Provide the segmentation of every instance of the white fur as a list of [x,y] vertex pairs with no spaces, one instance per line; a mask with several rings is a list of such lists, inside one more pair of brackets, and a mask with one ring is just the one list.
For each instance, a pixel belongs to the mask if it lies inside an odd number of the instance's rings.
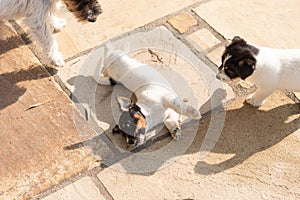
[[[108,75],[115,80],[122,83],[126,87],[133,92],[134,92],[137,98],[137,105],[142,108],[144,114],[149,115],[151,119],[151,122],[147,121],[147,130],[159,124],[164,123],[174,138],[176,139],[177,135],[172,134],[177,134],[178,128],[180,129],[180,114],[196,119],[200,119],[201,116],[199,111],[191,106],[189,106],[179,99],[166,79],[160,75],[160,73],[147,64],[141,63],[129,57],[125,51],[113,50],[111,44],[108,44],[105,49],[105,53],[104,68],[105,66],[104,74]],[[95,79],[99,84],[108,83],[107,78],[109,77],[100,76],[99,70],[95,75]]]
[[66,21],[57,17],[56,10],[59,5],[59,0],[35,0],[37,1],[29,0],[0,0],[0,20],[7,19],[25,18],[24,22],[30,29],[30,35],[33,40],[41,44],[45,53],[49,58],[52,63],[58,66],[64,66],[64,61],[62,56],[59,51],[57,42],[52,33],[53,30],[58,31],[66,25]]
[[268,96],[274,92],[272,91],[279,90],[300,91],[300,49],[289,49],[285,50],[281,49],[275,49],[262,47],[258,47],[259,51],[259,55],[255,56],[257,60],[256,67],[253,74],[246,79],[246,81],[252,84],[256,85],[257,89],[254,94],[251,95],[247,102],[256,107],[258,107],[263,104],[267,96]]
[[[278,49],[262,47],[257,47],[259,51],[258,55],[255,57],[257,61],[255,67],[254,73],[244,80],[252,85],[255,85],[257,89],[255,93],[251,94],[247,100],[247,102],[255,107],[259,107],[264,103],[266,98],[270,95],[276,90],[286,90],[298,92],[300,91],[300,49]],[[231,81],[229,77],[224,73],[223,69],[221,72],[217,74],[218,78],[226,82]],[[227,55],[228,60],[231,55]],[[222,62],[226,64],[226,60]]]

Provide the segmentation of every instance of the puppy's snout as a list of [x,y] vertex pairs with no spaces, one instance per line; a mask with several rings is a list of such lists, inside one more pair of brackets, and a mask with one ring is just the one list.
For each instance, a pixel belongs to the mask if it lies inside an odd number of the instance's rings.
[[133,139],[129,139],[128,142],[128,144],[132,145],[136,143],[135,142]]
[[96,22],[97,18],[95,17],[91,18],[88,18],[88,21],[93,23]]

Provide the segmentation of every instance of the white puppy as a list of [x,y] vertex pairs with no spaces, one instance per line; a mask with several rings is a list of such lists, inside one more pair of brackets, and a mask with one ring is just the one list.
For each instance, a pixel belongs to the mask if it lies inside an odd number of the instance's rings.
[[[41,44],[45,53],[48,57],[50,62],[58,66],[64,66],[64,61],[62,56],[59,51],[57,42],[55,38],[52,34],[52,31],[58,31],[63,28],[66,24],[65,20],[57,17],[56,11],[59,6],[59,0],[35,0],[37,1],[29,0],[0,0],[0,20],[6,19],[10,19],[25,18],[24,22],[30,29],[30,35],[33,40]],[[67,6],[69,10],[73,12],[76,17],[80,19],[85,19],[91,22],[95,22],[97,17],[101,12],[101,8],[96,0],[63,0]]]
[[179,139],[181,130],[180,125],[180,114],[195,119],[199,119],[201,116],[199,111],[191,106],[187,105],[182,101],[178,97],[166,79],[157,71],[148,64],[141,63],[129,57],[126,52],[118,50],[114,50],[111,44],[107,42],[105,49],[104,70],[103,74],[110,77],[105,77],[100,75],[99,67],[95,72],[94,77],[99,84],[110,85],[114,82],[112,80],[122,83],[127,88],[134,93],[137,99],[136,103],[127,98],[119,96],[118,99],[122,112],[119,122],[119,128],[126,135],[128,145],[134,146],[144,144],[147,138],[147,131],[156,125],[164,123],[174,139]]
[[227,81],[232,80],[236,78],[240,78],[256,86],[257,90],[249,98],[247,102],[255,107],[258,107],[262,105],[267,97],[272,94],[276,90],[281,90],[300,91],[300,49],[277,49],[261,47],[257,47],[247,44],[245,40],[237,36],[235,36],[229,46],[227,46],[222,56],[222,61],[217,78]]

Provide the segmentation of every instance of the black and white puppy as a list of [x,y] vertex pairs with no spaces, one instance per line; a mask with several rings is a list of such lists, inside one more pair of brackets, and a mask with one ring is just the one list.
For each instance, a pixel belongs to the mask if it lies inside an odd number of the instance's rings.
[[132,101],[128,98],[120,96],[119,95],[118,100],[122,113],[118,123],[120,129],[126,135],[128,145],[132,147],[138,145],[145,143],[148,138],[147,131],[156,126],[163,123],[170,132],[173,138],[177,140],[181,137],[180,114],[195,119],[200,119],[201,116],[199,111],[195,108],[186,104],[181,100],[178,97],[167,80],[157,71],[152,67],[129,57],[125,51],[118,50],[114,50],[111,43],[106,43],[104,59],[104,69],[103,74],[100,74],[99,68],[95,70],[94,78],[99,84],[106,85],[111,85],[113,80],[119,82],[131,91],[133,92],[136,97],[136,102]]
[[278,49],[254,46],[249,44],[243,39],[237,36],[235,36],[230,44],[226,48],[222,56],[222,63],[219,68],[219,72],[216,77],[225,81],[229,81],[238,78],[240,78],[256,86],[256,91],[248,98],[247,102],[255,107],[258,107],[262,105],[267,97],[272,94],[276,90],[281,90],[300,91],[300,49]]

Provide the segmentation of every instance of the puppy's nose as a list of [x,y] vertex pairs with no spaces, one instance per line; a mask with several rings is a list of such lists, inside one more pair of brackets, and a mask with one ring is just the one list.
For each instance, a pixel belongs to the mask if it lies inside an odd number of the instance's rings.
[[94,22],[92,23],[96,22],[97,18],[88,18],[89,23],[90,22]]

